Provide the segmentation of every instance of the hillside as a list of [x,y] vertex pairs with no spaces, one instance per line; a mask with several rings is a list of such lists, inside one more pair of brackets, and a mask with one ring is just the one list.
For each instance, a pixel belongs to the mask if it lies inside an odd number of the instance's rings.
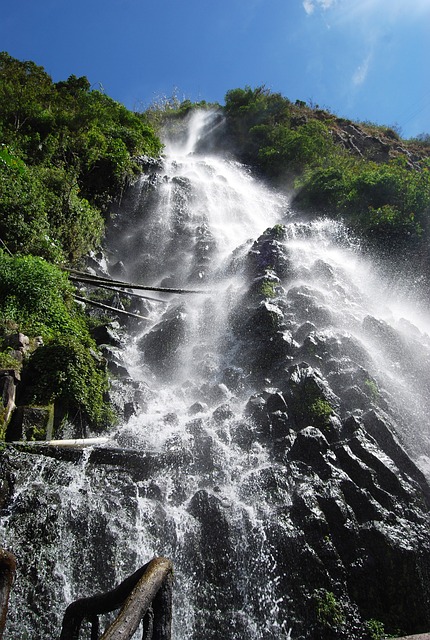
[[[58,268],[84,265],[86,256],[101,245],[112,205],[145,168],[141,158],[158,157],[163,148],[157,133],[169,122],[179,122],[197,108],[215,108],[205,103],[173,102],[155,106],[144,113],[132,113],[97,89],[92,89],[87,78],[73,76],[55,84],[43,68],[30,61],[20,62],[4,52],[0,55],[0,257],[3,267],[0,277],[0,336],[2,340],[0,364],[5,369],[15,366],[11,338],[16,332],[28,333],[33,340],[39,334],[45,345],[37,351],[38,368],[56,353],[48,378],[31,390],[26,400],[45,404],[64,396],[70,398],[62,413],[78,415],[80,420],[100,429],[109,413],[102,400],[108,376],[93,357],[79,357],[79,353],[98,353],[90,334],[93,322],[106,322],[106,318],[88,319],[73,299],[73,289]],[[308,214],[341,218],[374,251],[406,266],[419,265],[420,275],[429,276],[429,212],[430,194],[429,149],[424,140],[404,141],[390,128],[349,121],[300,101],[294,103],[261,87],[228,90],[224,106],[215,105],[227,124],[213,144],[250,166],[256,174],[290,194],[294,208]],[[65,373],[65,362],[78,382],[73,387],[58,384]],[[24,373],[31,370],[28,354],[24,359]],[[39,297],[43,280],[44,296]]]

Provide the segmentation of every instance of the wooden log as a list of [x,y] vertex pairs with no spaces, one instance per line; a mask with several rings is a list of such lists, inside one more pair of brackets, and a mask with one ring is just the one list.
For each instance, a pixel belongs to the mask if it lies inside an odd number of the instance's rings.
[[[140,615],[135,631],[139,625],[140,621],[149,609],[153,598],[164,582],[173,570],[172,562],[166,558],[155,558],[141,567],[114,589],[108,592],[87,598],[81,598],[69,604],[64,615],[61,630],[60,640],[79,640],[79,631],[84,619],[92,620],[94,629],[94,621],[96,616],[104,613],[108,613],[122,607],[119,617],[128,619],[130,607],[135,615]],[[116,620],[102,636],[101,640],[114,639],[127,640],[134,632],[130,635],[120,629],[119,635],[105,636],[115,624]],[[136,602],[138,598],[143,598],[143,602]]]
[[107,444],[111,439],[107,437],[96,437],[92,438],[83,438],[75,439],[53,440],[27,441],[15,441],[7,443],[18,448],[22,447],[26,448],[30,447],[52,447],[65,448],[82,449],[93,446]]
[[[142,299],[150,301],[159,303],[168,304],[169,300],[164,300],[144,295],[131,292],[127,290],[126,291],[119,289],[116,287],[111,285],[100,283],[96,281],[93,283],[88,283],[92,286],[99,288],[103,288],[112,292],[117,293],[124,294],[128,297],[139,299]],[[74,280],[73,276],[69,279]],[[75,280],[79,282],[80,281],[75,278]]]
[[143,627],[142,640],[153,640],[153,624],[154,616],[152,607],[150,607],[145,615],[143,619]]
[[99,283],[120,288],[140,290],[156,291],[165,293],[188,294],[208,294],[208,290],[195,289],[173,288],[160,287],[143,285],[136,283],[130,283],[123,281],[108,279],[90,275],[86,276],[80,276],[70,275],[70,280],[91,284]]
[[171,572],[167,576],[161,587],[153,601],[153,615],[154,615],[152,640],[170,640],[171,636],[172,607],[173,576]]
[[113,312],[117,314],[124,315],[130,317],[136,318],[142,320],[151,320],[148,317],[133,313],[110,306],[102,303],[91,300],[82,296],[74,295],[75,300],[83,302],[92,306]]
[[13,554],[3,549],[0,549],[0,640],[2,639],[6,622],[9,598],[10,591],[13,583],[16,569],[16,559]]
[[[147,569],[144,574],[128,597],[115,621],[110,626],[102,636],[100,640],[129,640],[135,632],[157,594],[173,570],[173,566],[170,560],[161,557],[155,559],[150,562]],[[158,640],[169,640],[170,636],[165,635],[163,636],[158,636]],[[171,617],[171,605],[166,613]],[[154,611],[154,633],[156,625],[156,617]],[[170,622],[164,628],[170,629]]]
[[127,578],[114,589],[110,592],[76,600],[69,605],[66,610],[63,619],[60,640],[79,640],[79,631],[84,619],[92,620],[97,615],[111,612],[121,607],[123,603],[144,574],[150,563],[146,563],[133,574]]

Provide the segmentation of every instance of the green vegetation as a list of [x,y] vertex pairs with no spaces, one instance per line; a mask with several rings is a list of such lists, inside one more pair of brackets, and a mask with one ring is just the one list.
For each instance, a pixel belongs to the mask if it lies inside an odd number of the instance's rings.
[[268,278],[267,278],[262,281],[262,282],[260,286],[260,292],[263,297],[268,298],[272,298],[276,297],[276,282]]
[[426,230],[430,203],[430,173],[425,165],[421,171],[410,170],[403,156],[383,164],[358,159],[351,157],[334,157],[329,167],[309,168],[296,183],[301,190],[296,200],[303,206],[318,207],[325,212],[344,217],[349,224],[367,238],[373,241],[380,247],[392,247],[396,249],[406,246],[416,246]]
[[372,379],[366,379],[364,382],[367,392],[373,402],[375,402],[379,399],[380,395],[378,386],[374,380]]
[[315,594],[316,617],[319,623],[325,627],[336,628],[345,623],[345,615],[340,604],[338,602],[334,594],[324,589],[320,589]]
[[77,261],[99,242],[103,232],[103,218],[110,203],[140,170],[135,158],[142,154],[157,155],[161,152],[161,145],[145,115],[133,113],[98,90],[91,90],[88,78],[72,76],[66,81],[54,83],[44,69],[31,62],[21,62],[2,52],[0,59],[0,238],[12,253],[39,255],[53,261]]
[[2,325],[16,325],[21,331],[30,335],[42,335],[44,340],[55,338],[63,334],[73,334],[79,337],[83,337],[85,330],[85,324],[83,318],[79,317],[72,311],[73,301],[73,289],[65,273],[53,265],[38,257],[32,256],[22,256],[12,257],[0,251],[0,308]]
[[330,418],[333,414],[333,410],[329,402],[323,398],[320,397],[315,399],[309,406],[309,417],[312,425],[324,430],[330,426]]
[[[55,84],[43,68],[30,61],[18,61],[3,51],[0,55],[0,248],[0,338],[19,330],[31,337],[42,336],[45,345],[30,351],[22,366],[25,402],[47,405],[55,401],[72,420],[78,415],[81,422],[99,430],[114,418],[104,400],[108,377],[89,333],[89,322],[73,301],[74,290],[67,277],[56,265],[77,263],[101,242],[109,205],[141,170],[137,158],[141,155],[159,156],[162,146],[146,115],[133,113],[98,90],[92,90],[88,78],[72,76]],[[21,366],[10,351],[0,344],[0,362],[3,367]]]
[[[338,118],[326,111],[308,106],[302,101],[293,102],[262,87],[254,89],[247,88],[230,90],[226,95],[225,111],[232,148],[239,153],[240,158],[265,176],[295,193],[294,201],[297,206],[344,219],[346,223],[371,244],[391,254],[407,249],[428,251],[430,199],[430,162],[427,136],[423,133],[419,140],[406,142],[390,158],[375,160],[368,156],[368,150],[352,152],[339,142],[342,127],[355,124]],[[391,128],[362,123],[359,126],[364,138],[376,138],[376,145],[386,150],[388,143],[399,140],[399,134]],[[412,167],[408,153],[412,148],[418,154]]]
[[369,632],[371,640],[382,640],[387,637],[385,632],[384,625],[380,620],[371,619],[366,622]]
[[113,413],[104,401],[104,393],[108,390],[107,377],[100,360],[94,357],[94,352],[73,336],[61,336],[59,339],[37,349],[32,356],[26,369],[26,374],[34,383],[28,387],[26,399],[28,403],[46,405],[55,401],[60,401],[62,409],[71,420],[75,421],[79,418],[85,423],[96,429],[101,429],[112,423],[114,419]]
[[[85,317],[73,300],[73,289],[65,273],[55,266],[36,256],[23,256],[11,257],[0,251],[0,323],[4,335],[18,328],[30,336],[40,335],[45,345],[37,348],[24,363],[23,376],[29,382],[25,399],[27,403],[46,405],[56,400],[61,400],[64,410],[72,419],[79,411],[87,425],[98,429],[107,425],[113,416],[104,402],[104,394],[107,389],[107,375],[96,353],[96,346],[90,336]],[[2,350],[0,361],[3,366],[16,368],[17,364],[8,350]]]

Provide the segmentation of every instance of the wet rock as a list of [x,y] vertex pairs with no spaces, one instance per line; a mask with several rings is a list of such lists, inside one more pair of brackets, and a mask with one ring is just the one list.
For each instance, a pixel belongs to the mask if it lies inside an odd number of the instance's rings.
[[44,440],[52,438],[53,434],[54,418],[54,405],[45,407],[27,406],[18,406],[15,410],[7,429],[6,436],[7,441],[23,441]]
[[121,279],[125,281],[127,280],[127,270],[123,262],[122,261],[118,261],[111,265],[109,270],[112,277],[117,279]]
[[339,406],[339,399],[331,390],[319,371],[311,367],[306,363],[292,366],[288,370],[288,381],[282,392],[288,406],[292,427],[298,431],[308,426],[313,426],[322,430],[326,437],[331,440],[336,439],[339,435],[339,425],[331,419]]
[[325,305],[325,299],[323,294],[317,290],[306,285],[299,285],[289,289],[287,295],[287,300],[293,309],[297,319],[301,322],[311,322],[315,324],[319,327],[327,326],[331,324],[333,319],[331,311]]
[[281,282],[277,275],[272,271],[267,271],[264,275],[254,279],[249,288],[247,293],[248,303],[258,303],[264,300],[268,300],[269,301],[277,297],[282,291]]
[[300,325],[300,326],[294,334],[293,337],[296,342],[301,343],[312,333],[316,331],[316,325],[309,321],[307,321]]
[[396,436],[388,418],[383,416],[381,412],[377,413],[375,410],[371,409],[363,415],[363,423],[366,430],[375,440],[381,448],[394,462],[399,468],[418,484],[430,508],[430,487],[423,473],[419,470],[406,451]]
[[207,224],[204,224],[197,227],[195,234],[195,240],[193,252],[193,264],[189,281],[194,282],[204,281],[208,273],[213,255],[216,248],[216,242]]
[[382,343],[386,350],[395,357],[400,358],[406,357],[405,347],[398,332],[384,321],[375,318],[371,316],[366,316],[363,321],[363,329],[380,343]]
[[191,415],[195,415],[199,413],[203,413],[207,411],[209,406],[205,403],[201,402],[195,402],[194,404],[189,407],[188,412]]
[[[241,601],[238,591],[238,584],[235,576],[237,555],[235,549],[230,546],[234,543],[234,533],[231,523],[228,502],[224,507],[222,498],[205,490],[199,490],[192,498],[189,505],[189,511],[199,523],[200,529],[198,536],[198,545],[194,545],[197,551],[196,576],[205,584],[204,591],[200,591],[198,584],[195,593],[197,605],[211,611],[222,598],[224,612]],[[228,625],[223,616],[219,616],[219,622],[226,634]]]
[[163,314],[163,319],[147,334],[140,340],[139,346],[142,350],[149,365],[160,372],[166,372],[169,368],[174,367],[178,352],[184,341],[186,336],[186,320],[187,314],[183,305],[181,305]]
[[249,272],[255,276],[261,276],[268,270],[273,270],[279,278],[286,278],[292,271],[291,265],[282,241],[285,236],[285,229],[281,224],[267,230],[253,245],[248,254]]
[[245,410],[245,416],[251,418],[255,423],[264,427],[268,425],[269,421],[265,398],[261,394],[257,394],[250,397],[246,405]]
[[234,366],[229,366],[224,369],[222,373],[222,381],[232,392],[240,391],[244,387],[245,374],[242,368]]
[[124,338],[121,334],[119,322],[115,321],[105,325],[101,325],[96,327],[92,329],[91,334],[97,345],[101,345],[104,344],[112,346],[119,347],[124,344]]
[[335,280],[335,273],[333,268],[327,263],[320,259],[315,261],[313,265],[312,270],[317,279],[319,279],[323,281],[325,285]]
[[312,467],[312,469],[327,479],[331,474],[330,469],[325,457],[329,447],[327,440],[320,430],[314,427],[310,426],[298,432],[293,444],[288,453],[288,459],[296,461],[300,461]]
[[224,403],[216,408],[212,414],[212,416],[217,423],[221,423],[234,418],[235,414],[231,409],[229,403]]

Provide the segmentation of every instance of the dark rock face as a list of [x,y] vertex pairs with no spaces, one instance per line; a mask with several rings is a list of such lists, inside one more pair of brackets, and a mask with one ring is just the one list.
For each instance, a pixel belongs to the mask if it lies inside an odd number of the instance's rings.
[[331,267],[319,259],[301,284],[285,245],[276,238],[279,230],[268,230],[252,247],[248,255],[249,288],[232,318],[236,338],[241,341],[239,364],[260,391],[249,398],[245,412],[250,425],[236,441],[246,448],[257,442],[269,449],[273,465],[264,478],[260,470],[254,484],[265,488],[264,502],[276,506],[264,527],[276,558],[280,598],[288,594],[287,614],[294,638],[372,638],[368,621],[377,620],[384,624],[386,633],[417,633],[430,629],[430,542],[428,536],[430,499],[429,483],[399,438],[399,415],[390,389],[384,389],[374,376],[375,364],[357,334],[378,343],[385,356],[402,365],[406,378],[412,361],[418,359],[428,375],[428,350],[426,338],[413,332],[409,339],[382,321],[369,316],[349,327],[356,330],[349,334],[326,303],[324,290],[315,285],[320,277],[346,298]]
[[[219,371],[211,353],[197,347],[195,368],[202,381],[195,380],[195,403],[189,402],[186,429],[190,443],[175,500],[186,500],[187,477],[199,477],[201,485],[188,500],[187,509],[197,525],[183,554],[193,559],[195,605],[200,612],[192,637],[241,639],[251,634],[246,617],[268,619],[266,585],[270,583],[270,602],[277,602],[278,627],[251,632],[271,640],[286,634],[291,626],[294,639],[372,639],[371,620],[384,625],[385,633],[416,633],[430,629],[430,541],[428,536],[430,499],[429,482],[415,462],[420,450],[430,451],[426,437],[407,447],[401,437],[404,418],[393,387],[383,385],[368,344],[376,345],[387,367],[401,367],[404,378],[425,392],[430,378],[428,340],[413,327],[401,333],[379,318],[355,313],[361,301],[359,292],[344,283],[334,267],[319,258],[307,266],[298,266],[288,247],[287,231],[280,225],[268,230],[243,252],[232,257],[231,270],[241,271],[249,285],[231,313],[224,341],[225,351],[235,354]],[[189,336],[188,320],[190,309],[185,302],[169,309],[139,343],[145,362],[154,373],[169,381]],[[252,456],[263,450],[269,454],[269,464],[250,470],[242,480],[236,505],[211,481],[219,472],[219,440]],[[214,246],[204,224],[196,231],[194,277],[205,273]],[[172,192],[176,201],[177,229],[184,223],[191,194],[188,183],[177,179]],[[259,523],[253,523],[240,501],[256,503]],[[234,413],[230,400],[246,397],[244,415]],[[297,224],[293,233],[304,236],[311,234],[307,225]],[[257,586],[250,589],[238,576],[248,576]],[[419,362],[422,373],[418,375],[413,364]]]
[[145,356],[146,360],[154,369],[160,373],[166,372],[175,368],[175,360],[186,336],[186,312],[185,307],[181,305],[166,313],[161,320],[149,333],[144,335],[140,342],[140,346]]

